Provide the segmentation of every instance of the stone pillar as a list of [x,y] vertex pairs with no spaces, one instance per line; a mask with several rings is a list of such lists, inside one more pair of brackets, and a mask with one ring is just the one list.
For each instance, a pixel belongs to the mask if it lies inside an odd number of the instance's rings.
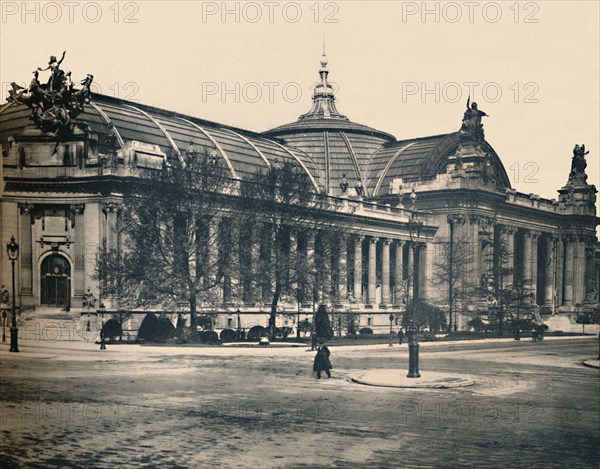
[[559,306],[563,304],[563,300],[564,264],[564,246],[563,239],[557,236],[555,237],[556,249],[556,263],[555,261],[556,269],[556,306]]
[[586,237],[584,249],[585,249],[585,267],[584,296],[586,304],[593,304],[597,302],[596,298],[597,290],[594,291],[594,286],[596,283],[594,256],[595,239],[592,237]]
[[426,279],[427,261],[428,258],[427,253],[429,244],[425,243],[420,243],[417,245],[418,251],[417,263],[418,262],[416,273],[418,274],[415,284],[417,288],[416,297],[420,299],[425,299],[427,296],[426,284],[427,285]]
[[501,233],[502,239],[502,243],[500,255],[500,262],[504,271],[503,281],[503,285],[505,288],[513,284],[514,280],[514,262],[515,238],[516,228],[512,227],[504,227]]
[[315,301],[316,274],[315,267],[315,232],[311,230],[306,232],[306,267],[305,284],[304,307],[309,307],[313,305],[313,301]]
[[544,307],[552,308],[554,304],[555,273],[556,259],[555,261],[556,241],[553,236],[548,236],[546,240],[545,272]]
[[322,286],[322,298],[321,302],[326,304],[329,303],[332,291],[332,244],[329,233],[324,233],[321,238],[322,246],[322,258],[320,263],[322,271],[322,277],[323,281]]
[[[33,293],[33,264],[34,242],[32,238],[32,211],[34,207],[28,204],[19,204],[19,233],[18,238],[20,246],[19,261],[20,266],[19,287],[20,295],[32,297]],[[6,286],[12,294],[11,286],[7,285]],[[3,246],[6,254],[6,245]]]
[[584,303],[585,299],[586,286],[585,285],[585,269],[586,265],[585,252],[585,237],[580,236],[575,239],[574,268],[574,276],[573,299],[576,306]]
[[486,279],[489,278],[493,278],[494,254],[494,227],[493,220],[486,217],[481,219],[479,234],[480,233],[481,250],[480,255],[482,272]]
[[73,306],[79,307],[86,291],[85,252],[85,236],[84,213],[85,205],[80,204],[70,206],[74,235],[75,249],[73,250],[74,258],[74,272],[71,279],[74,283],[74,297],[76,302]]
[[382,245],[382,297],[381,306],[384,307],[391,304],[390,287],[390,249],[391,239],[384,239]]
[[533,305],[537,304],[538,278],[538,242],[540,233],[532,230],[531,235],[531,276],[532,280],[531,287],[531,299]]
[[564,299],[563,304],[566,306],[573,306],[573,284],[574,278],[573,274],[574,264],[575,238],[569,235],[566,239],[565,264],[564,279]]
[[[106,248],[110,250],[118,248],[118,241],[117,237],[118,231],[118,214],[121,209],[117,203],[113,202],[108,202],[102,205],[102,211],[104,215],[104,239],[106,242]],[[99,294],[99,304],[102,303],[109,309],[118,307],[116,303],[116,299],[114,296],[108,297],[104,290],[104,286],[101,281],[101,288]]]
[[[528,231],[523,238],[524,243],[523,250],[523,289],[526,294],[530,294],[533,288],[532,269],[532,235],[531,231]],[[528,295],[524,302],[527,304],[533,303],[533,299],[530,297]]]
[[372,236],[369,241],[369,247],[368,270],[368,297],[367,301],[369,305],[374,305],[376,301],[376,250],[378,238]]
[[232,218],[228,218],[225,223],[226,232],[221,235],[228,237],[222,245],[226,252],[221,253],[225,262],[224,268],[223,289],[223,298],[224,302],[232,305],[235,298],[239,296],[241,280],[240,275],[241,270],[240,265],[239,250],[235,249],[239,241],[239,227]]
[[348,278],[347,261],[347,239],[346,235],[342,234],[339,238],[339,245],[338,278],[338,283],[337,294],[338,304],[346,303],[348,294],[347,287]]
[[270,304],[271,300],[271,289],[273,266],[272,252],[273,234],[270,225],[264,224],[261,231],[262,234],[260,242],[260,262],[261,266],[260,277],[262,279],[261,286],[261,295],[260,293],[261,303]]
[[395,266],[395,287],[394,304],[398,305],[402,304],[403,286],[403,245],[402,241],[396,241]]
[[363,236],[358,236],[354,238],[354,288],[354,298],[357,303],[363,303],[362,292],[362,242],[364,238]]
[[480,237],[479,232],[480,228],[479,225],[480,217],[476,215],[471,215],[469,219],[471,231],[473,259],[473,267],[472,272],[474,283],[479,286],[481,281],[482,267],[482,254]]

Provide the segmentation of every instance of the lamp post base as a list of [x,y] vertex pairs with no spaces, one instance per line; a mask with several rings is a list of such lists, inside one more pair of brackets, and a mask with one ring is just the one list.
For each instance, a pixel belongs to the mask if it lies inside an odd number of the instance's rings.
[[10,351],[11,352],[19,352],[18,345],[18,329],[16,326],[12,326],[10,330],[11,334]]
[[420,378],[419,367],[419,346],[418,342],[413,338],[409,343],[409,370],[407,376],[409,378]]

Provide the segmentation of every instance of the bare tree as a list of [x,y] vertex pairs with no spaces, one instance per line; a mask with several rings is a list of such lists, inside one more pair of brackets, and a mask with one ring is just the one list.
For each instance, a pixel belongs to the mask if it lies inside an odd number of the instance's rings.
[[495,258],[492,270],[484,279],[479,289],[481,297],[486,297],[491,310],[491,319],[498,323],[498,332],[501,337],[503,335],[505,322],[509,319],[515,328],[515,339],[519,340],[519,327],[525,316],[531,313],[534,296],[530,289],[524,285],[514,266],[514,253],[503,239],[498,237],[495,242]]
[[[461,235],[456,239],[453,235],[451,241],[439,243],[438,255],[434,261],[432,281],[435,286],[446,289],[448,294],[447,299],[449,316],[448,321],[448,332],[452,332],[453,322],[453,315],[459,306],[466,304],[472,297],[477,288],[476,282],[472,281],[473,271],[472,266],[473,261],[472,248],[465,235]],[[454,321],[454,331],[458,325]]]
[[[325,196],[316,192],[306,172],[299,166],[290,162],[275,163],[264,172],[255,174],[252,178],[242,183],[240,203],[244,219],[243,224],[259,231],[262,239],[260,254],[260,270],[251,273],[263,299],[270,302],[269,334],[272,341],[275,337],[275,329],[278,305],[283,295],[300,297],[299,291],[315,295],[315,277],[320,273],[319,269],[311,272],[307,262],[306,246],[300,250],[301,237],[308,232],[325,234],[335,226],[339,226],[342,222],[336,215],[338,207]],[[319,258],[328,257],[327,246],[321,244]]]
[[177,158],[172,158],[169,164],[138,181],[125,195],[125,201],[119,222],[116,246],[109,246],[104,243],[97,256],[95,277],[100,281],[104,295],[115,295],[123,307],[145,307],[149,306],[176,309],[186,303],[189,307],[192,330],[196,329],[196,316],[199,305],[214,303],[229,262],[229,238],[218,236],[222,214],[231,211],[227,203],[228,195],[235,190],[235,184],[214,154],[209,155],[207,150],[201,153],[191,150]]

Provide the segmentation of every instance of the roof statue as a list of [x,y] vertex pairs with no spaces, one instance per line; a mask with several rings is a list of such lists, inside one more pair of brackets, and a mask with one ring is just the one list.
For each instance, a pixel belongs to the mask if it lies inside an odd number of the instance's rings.
[[585,144],[580,145],[576,144],[573,150],[573,154],[570,174],[569,175],[568,184],[587,184],[587,176],[586,171],[587,163],[584,157],[590,152],[585,150]]
[[474,149],[477,153],[481,148],[481,144],[484,142],[485,138],[483,131],[483,125],[480,120],[484,117],[489,117],[487,114],[479,109],[476,102],[471,103],[471,98],[470,95],[467,99],[467,108],[463,117],[462,124],[458,133],[460,139],[459,154],[468,153]]
[[477,103],[475,102],[470,103],[470,96],[469,96],[466,104],[466,108],[459,133],[461,143],[470,143],[478,145],[484,142],[484,134],[482,120],[483,117],[489,117],[486,113],[478,109]]
[[[81,84],[83,88],[76,90],[71,79],[71,72],[66,72],[59,68],[66,55],[66,50],[58,61],[55,56],[51,56],[47,67],[43,69],[38,67],[33,73],[34,76],[28,88],[24,88],[11,82],[12,90],[9,90],[8,103],[22,103],[31,109],[30,118],[38,129],[53,137],[63,137],[73,132],[76,126],[75,119],[84,109],[84,105],[90,101],[90,87],[93,80],[93,75],[88,74]],[[51,74],[46,84],[41,84],[39,80],[39,72],[50,70]]]

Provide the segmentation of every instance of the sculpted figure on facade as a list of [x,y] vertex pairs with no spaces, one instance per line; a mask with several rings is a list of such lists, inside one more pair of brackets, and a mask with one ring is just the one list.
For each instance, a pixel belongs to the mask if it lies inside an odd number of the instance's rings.
[[484,134],[482,120],[483,117],[489,117],[486,113],[478,109],[478,106],[476,102],[470,103],[470,96],[467,101],[466,108],[459,133],[461,143],[470,143],[478,145],[484,141]]
[[585,157],[590,152],[585,150],[585,146],[583,143],[581,146],[576,144],[573,150],[573,155],[572,160],[571,169],[568,182],[572,184],[573,183],[578,183],[585,184],[587,180],[587,176],[586,171],[587,163]]
[[[57,60],[56,56],[51,56],[47,67],[43,69],[39,67],[33,72],[34,76],[28,88],[24,88],[13,82],[9,91],[8,101],[23,104],[30,108],[31,112],[30,118],[38,129],[51,136],[63,137],[73,132],[77,126],[75,122],[76,117],[83,112],[85,104],[89,102],[91,91],[90,87],[94,77],[88,74],[85,79],[81,82],[82,88],[78,90],[74,88],[70,72],[64,72],[60,66],[67,52],[63,52],[61,59]],[[39,80],[39,72],[50,70],[51,74],[46,84],[41,84]]]

